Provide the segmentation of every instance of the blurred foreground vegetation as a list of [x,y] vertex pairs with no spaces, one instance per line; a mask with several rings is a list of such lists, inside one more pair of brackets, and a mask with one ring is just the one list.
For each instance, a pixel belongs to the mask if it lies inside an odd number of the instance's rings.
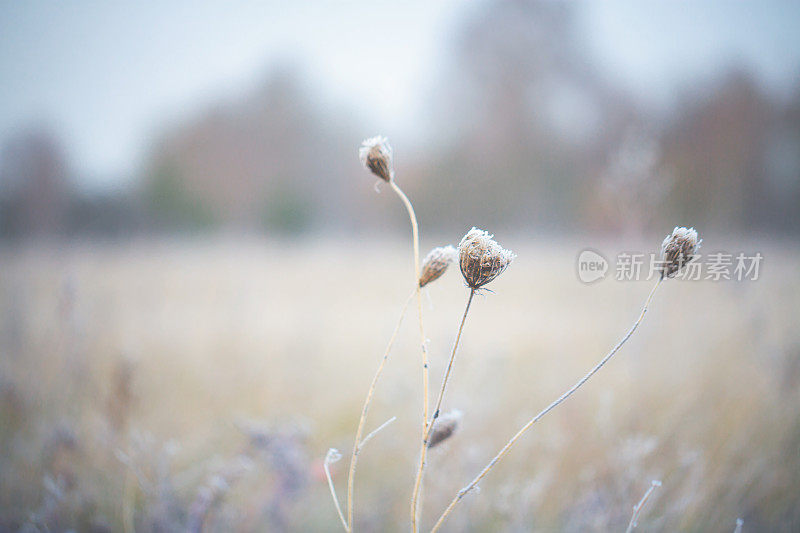
[[[210,242],[28,248],[6,258],[0,283],[0,444],[0,529],[33,531],[284,531],[337,531],[340,527],[325,483],[321,463],[328,447],[349,450],[364,393],[411,284],[410,256],[405,246],[384,242],[349,244],[336,240],[292,246],[263,242]],[[622,531],[635,504],[654,478],[663,482],[638,520],[643,531],[732,531],[737,518],[744,518],[746,531],[797,531],[800,493],[800,344],[795,321],[800,290],[796,277],[797,249],[765,246],[762,279],[748,282],[666,282],[638,332],[611,363],[572,399],[543,420],[460,507],[448,523],[447,531]],[[509,236],[501,241],[520,255],[513,265],[472,307],[446,407],[464,411],[463,429],[431,453],[422,529],[518,427],[582,375],[628,329],[651,285],[608,280],[589,286],[578,282],[573,271],[575,250],[569,245],[532,245]],[[357,525],[363,530],[404,530],[417,450],[420,376],[414,320],[409,316],[380,385],[367,427],[374,428],[394,415],[399,419],[371,441],[362,455],[356,490]],[[456,271],[431,284],[425,310],[434,384],[439,381],[467,294]],[[341,496],[345,484],[347,458],[333,467]]]

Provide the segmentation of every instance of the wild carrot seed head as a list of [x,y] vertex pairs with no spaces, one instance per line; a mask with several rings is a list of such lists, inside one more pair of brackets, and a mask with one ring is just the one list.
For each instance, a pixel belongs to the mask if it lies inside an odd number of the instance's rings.
[[493,235],[485,231],[473,227],[463,238],[458,247],[460,268],[467,285],[473,290],[478,289],[489,283],[501,274],[516,257],[514,253],[501,247],[497,242],[492,239]]
[[698,232],[693,228],[675,227],[672,233],[666,236],[662,244],[661,251],[661,277],[672,277],[676,274],[688,263],[694,258],[700,246],[702,240],[698,238]]
[[434,430],[429,439],[428,444],[428,448],[432,448],[450,438],[458,429],[462,416],[461,410],[454,410],[440,416],[437,421]]
[[359,150],[359,157],[363,165],[374,174],[387,182],[391,181],[394,176],[392,149],[385,137],[379,135],[374,137],[364,140]]
[[455,248],[450,245],[442,247],[437,247],[431,250],[423,260],[422,270],[419,281],[419,286],[422,287],[437,279],[443,275],[449,266],[456,258],[458,254]]

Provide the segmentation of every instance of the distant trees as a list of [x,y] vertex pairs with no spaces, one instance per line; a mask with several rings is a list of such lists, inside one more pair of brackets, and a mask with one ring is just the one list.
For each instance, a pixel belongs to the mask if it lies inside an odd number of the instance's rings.
[[[712,75],[688,88],[668,113],[655,113],[614,84],[591,58],[578,30],[576,4],[498,0],[476,6],[452,34],[450,52],[433,91],[428,122],[419,124],[433,142],[412,150],[398,143],[398,174],[427,227],[459,231],[474,224],[494,228],[640,232],[674,223],[740,230],[800,231],[800,86],[789,100],[768,92],[744,69],[733,70],[715,81]],[[90,197],[76,193],[60,141],[43,129],[31,129],[8,141],[0,155],[0,236],[11,237],[93,232],[122,234],[136,227],[156,231],[202,231],[216,228],[273,233],[359,229],[405,223],[400,212],[389,222],[385,205],[373,193],[355,155],[361,138],[383,132],[361,129],[349,110],[338,108],[313,89],[295,65],[281,64],[272,69],[262,85],[244,96],[221,102],[166,130],[154,143],[135,190],[104,197]]]
[[349,216],[347,207],[353,202],[342,195],[342,181],[351,180],[357,159],[358,132],[348,126],[347,118],[322,109],[307,92],[299,75],[292,68],[278,67],[260,89],[239,101],[218,106],[192,121],[182,125],[163,137],[150,161],[144,181],[144,193],[157,223],[169,226],[199,227],[210,226],[294,233],[329,223],[340,224]]
[[[474,224],[483,226],[637,233],[680,221],[685,224],[743,230],[768,229],[800,233],[800,84],[796,97],[787,102],[765,91],[745,69],[734,70],[714,81],[713,73],[686,90],[668,114],[653,112],[615,84],[593,63],[576,22],[575,4],[500,0],[479,5],[453,32],[449,57],[434,87],[428,124],[419,124],[435,142],[399,163],[399,177],[412,195],[421,217],[432,227],[459,230]],[[218,106],[167,133],[156,146],[145,177],[145,196],[155,226],[204,228],[217,226],[287,232],[386,224],[386,213],[379,210],[354,160],[359,139],[380,132],[359,130],[345,113],[322,104],[295,69],[284,65],[274,69],[260,89],[237,101]]]
[[130,195],[116,191],[108,193],[88,193],[79,189],[61,140],[49,127],[34,125],[24,129],[6,141],[0,150],[0,239],[12,240],[41,239],[82,235],[109,236],[119,236],[129,234],[142,226],[141,210],[136,199]]
[[[435,154],[430,165],[435,180],[420,180],[421,185],[434,189],[435,194],[424,194],[420,208],[462,228],[472,221],[494,227],[501,225],[576,228],[587,221],[586,207],[590,204],[601,161],[636,117],[636,110],[624,93],[606,84],[595,70],[577,33],[574,4],[508,0],[486,3],[464,22],[453,38],[450,64],[446,68],[433,99],[439,111],[434,129],[452,140],[448,149]],[[458,196],[459,204],[433,205],[436,198]]]
[[[646,109],[633,97],[614,85],[592,64],[575,26],[575,4],[500,0],[484,4],[465,21],[453,41],[452,58],[433,97],[438,111],[433,129],[448,141],[418,166],[426,176],[416,179],[417,205],[422,214],[442,224],[527,227],[617,231],[680,222],[690,224],[746,231],[761,228],[800,232],[800,142],[799,97],[787,102],[761,88],[747,70],[734,69],[714,82],[715,73],[687,88],[667,115]],[[640,155],[630,152],[638,143]]]
[[41,127],[36,127],[19,134],[8,141],[3,148],[0,157],[0,235],[7,238],[50,235],[62,231],[65,225],[69,204],[70,187],[68,182],[69,176],[65,154],[60,144],[53,134]]
[[695,224],[742,230],[765,229],[799,230],[798,209],[800,202],[800,118],[794,111],[798,102],[782,102],[765,94],[752,77],[745,71],[732,71],[708,90],[688,95],[676,110],[674,121],[666,128],[664,139],[665,162],[673,169],[676,182],[668,210],[684,219],[691,218]]

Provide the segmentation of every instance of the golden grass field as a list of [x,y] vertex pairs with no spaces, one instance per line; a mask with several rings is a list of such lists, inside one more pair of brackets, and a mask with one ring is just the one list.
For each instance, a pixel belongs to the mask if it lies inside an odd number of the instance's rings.
[[[0,445],[0,530],[161,531],[341,531],[323,474],[322,459],[330,446],[346,455],[332,470],[340,498],[345,496],[348,457],[364,394],[413,283],[411,256],[405,241],[313,241],[289,243],[246,240],[31,246],[0,251]],[[765,257],[759,281],[693,282],[669,280],[660,288],[641,327],[608,365],[564,404],[545,417],[455,511],[444,531],[625,531],[634,505],[655,478],[663,482],[641,513],[639,531],[732,531],[741,516],[745,531],[800,531],[800,286],[797,248],[785,243],[760,249]],[[427,531],[457,490],[469,481],[524,422],[569,387],[612,347],[636,318],[652,283],[607,280],[587,287],[575,279],[574,262],[581,245],[534,243],[498,235],[498,241],[519,254],[513,265],[473,302],[444,406],[464,412],[461,431],[429,454],[421,527]],[[369,442],[360,458],[356,487],[357,531],[406,531],[421,420],[421,380],[416,318],[411,306],[379,387],[367,425],[368,432],[394,415],[398,419]],[[437,389],[468,294],[456,267],[428,287],[423,303],[432,364],[431,387]],[[424,251],[440,242],[422,242]]]

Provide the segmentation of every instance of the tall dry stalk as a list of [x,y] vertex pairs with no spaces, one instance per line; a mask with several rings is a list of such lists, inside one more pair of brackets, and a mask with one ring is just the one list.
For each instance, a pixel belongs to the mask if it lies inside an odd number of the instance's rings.
[[420,459],[415,480],[411,503],[414,520],[411,527],[416,531],[416,522],[419,512],[419,506],[420,496],[430,437],[433,431],[436,421],[439,416],[442,401],[456,354],[457,349],[466,319],[475,292],[473,288],[470,292],[466,308],[462,317],[446,371],[433,415],[430,421],[424,429]]
[[517,441],[537,422],[550,411],[567,399],[610,360],[633,334],[643,319],[657,289],[665,279],[673,277],[689,262],[694,258],[701,241],[693,228],[676,227],[671,234],[664,239],[661,249],[661,275],[647,297],[640,313],[633,325],[623,337],[584,377],[543,410],[526,423],[504,446],[472,481],[458,492],[434,525],[431,533],[438,531],[461,499],[476,486],[510,450]]
[[[420,341],[422,360],[422,372],[423,402],[421,444],[420,454],[424,456],[425,450],[424,440],[428,430],[429,404],[429,365],[422,313],[422,307],[421,288],[418,281],[420,277],[418,225],[412,204],[393,179],[389,184],[403,202],[407,210],[412,228],[412,235],[414,254],[415,280],[415,290],[419,323]],[[411,516],[413,532],[418,531],[415,508],[412,500]]]
[[382,373],[401,326],[409,304],[417,291],[411,293],[404,304],[398,321],[382,357],[377,370],[370,385],[361,413],[355,437],[348,475],[347,496],[347,525],[346,530],[352,530],[354,506],[354,482],[358,458],[362,448],[368,439],[361,440],[367,416],[378,381]]
[[476,486],[510,450],[517,441],[537,422],[549,412],[568,398],[590,378],[605,365],[630,337],[638,327],[647,311],[650,302],[656,290],[662,282],[662,278],[657,281],[651,291],[639,316],[631,328],[617,345],[592,368],[585,376],[558,398],[530,420],[516,433],[472,481],[459,491],[439,518],[431,531],[433,533],[438,531],[460,500]]
[[[359,156],[365,167],[378,177],[387,182],[403,203],[408,213],[412,231],[415,294],[416,298],[422,360],[423,402],[422,425],[422,433],[423,441],[427,432],[429,411],[429,367],[422,311],[421,282],[421,276],[419,252],[419,228],[413,205],[394,179],[394,174],[392,150],[386,139],[380,135],[364,141],[359,151]],[[354,446],[354,457],[352,461],[348,482],[348,518],[345,524],[345,531],[352,531],[353,523],[353,482],[355,471],[355,454],[358,450],[360,434],[356,438]],[[416,531],[416,517],[412,506],[411,518],[412,522],[412,528]],[[363,420],[366,412],[362,408],[362,420],[359,424],[359,434],[363,429]],[[371,388],[365,408],[367,408],[374,388]],[[337,502],[335,494],[332,489],[332,494]]]
[[468,313],[475,294],[475,289],[470,289],[468,300],[462,317],[452,351],[436,403],[433,416],[429,425],[429,429],[426,438],[426,445],[428,439],[434,428],[435,423],[439,416],[442,402],[454,362],[457,349]]
[[502,273],[514,259],[515,255],[499,246],[488,233],[473,227],[464,237],[458,247],[460,270],[470,291],[467,303],[459,327],[437,400],[433,415],[423,435],[422,448],[411,502],[413,515],[412,528],[416,527],[421,499],[422,485],[429,441],[440,413],[441,405],[444,397],[467,316],[476,291],[483,287]]
[[[415,280],[415,290],[419,323],[420,341],[422,360],[423,403],[421,441],[425,438],[428,428],[429,406],[429,366],[422,311],[421,288],[418,281],[420,278],[419,245],[418,224],[412,204],[397,184],[392,179],[389,184],[403,202],[407,210],[412,228],[412,235],[414,254]],[[418,531],[415,508],[412,502],[411,514],[412,529],[415,533]],[[425,447],[424,442],[421,446],[420,454],[425,454]]]

